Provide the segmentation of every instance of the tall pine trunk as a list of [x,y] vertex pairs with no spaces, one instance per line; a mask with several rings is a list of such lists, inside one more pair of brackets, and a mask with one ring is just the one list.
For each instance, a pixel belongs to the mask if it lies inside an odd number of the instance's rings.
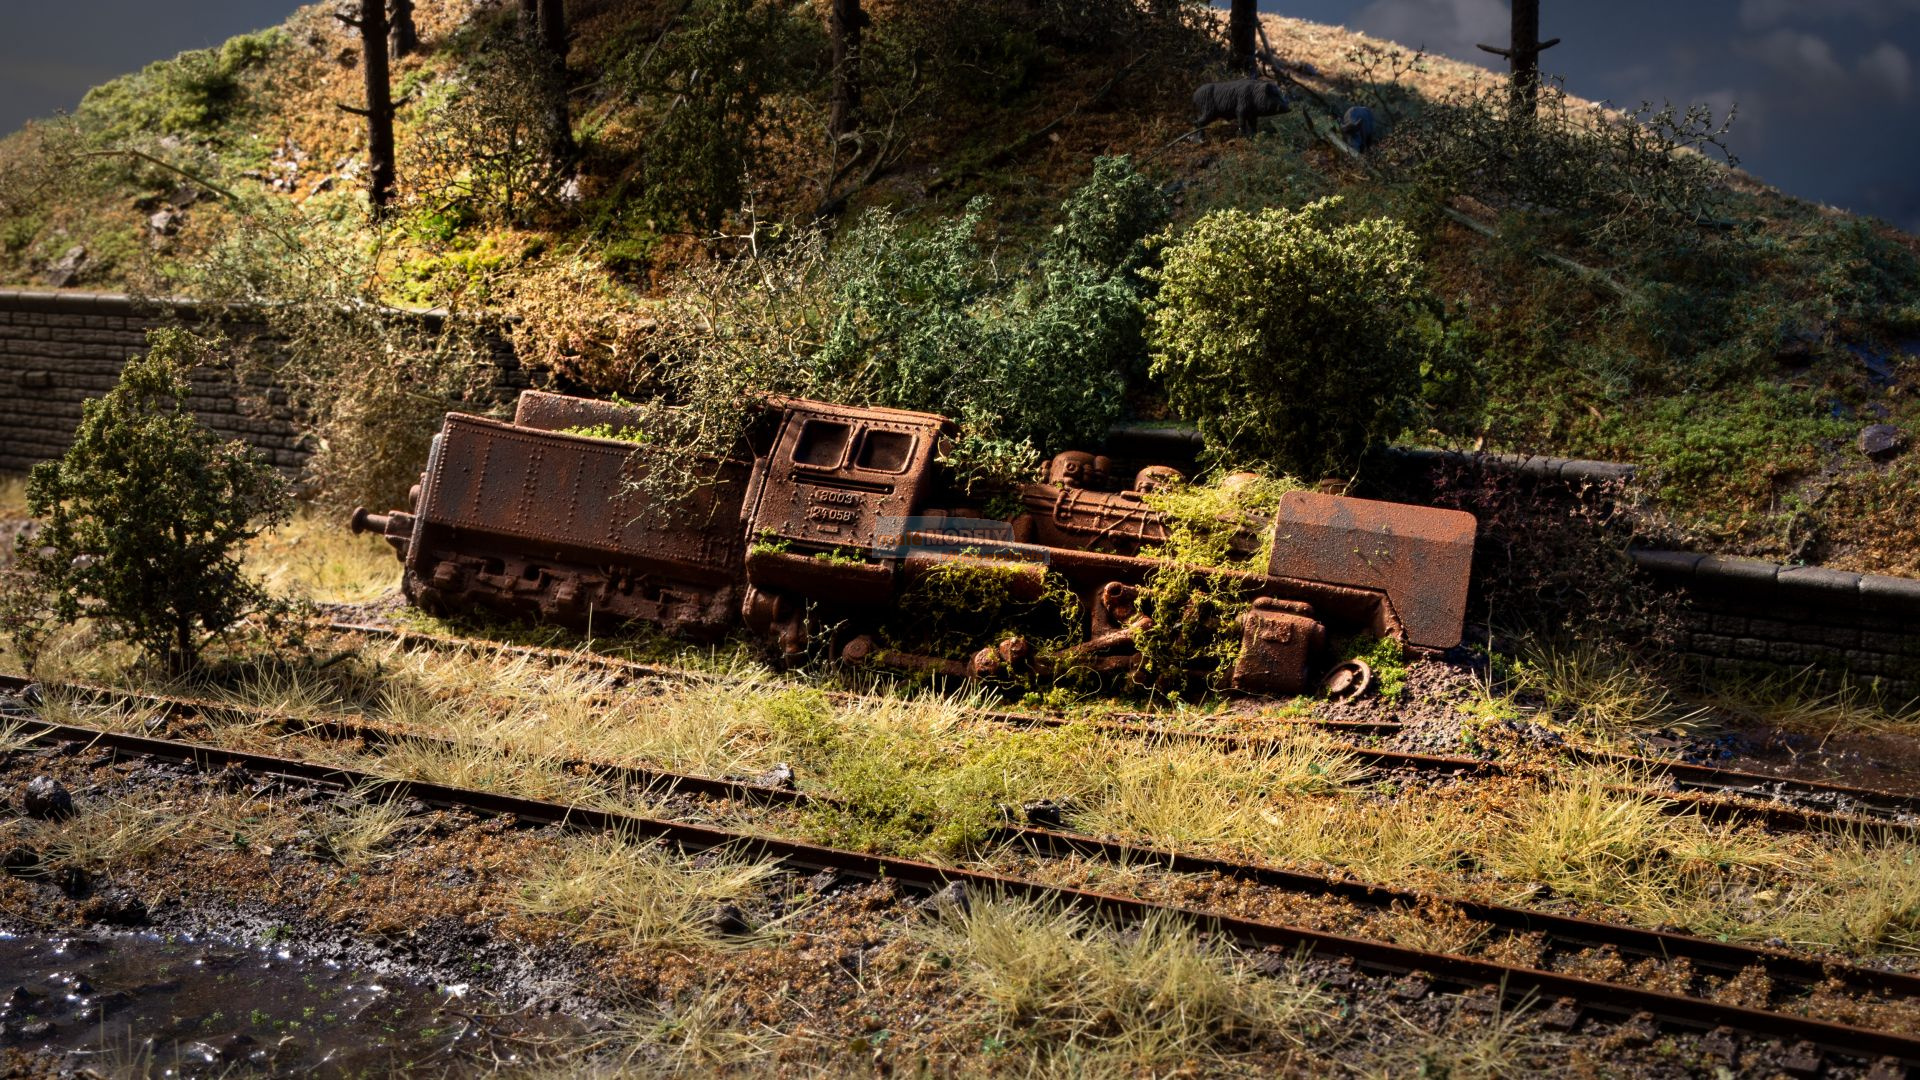
[[549,68],[549,155],[562,172],[570,171],[577,155],[577,148],[572,137],[568,93],[569,89],[566,62],[570,44],[564,0],[536,0],[538,37],[547,55]]
[[391,58],[397,60],[415,52],[420,45],[414,17],[414,0],[391,0],[389,36]]
[[357,25],[361,35],[365,81],[365,109],[361,110],[367,121],[368,156],[368,198],[375,215],[383,213],[393,200],[395,184],[394,108],[391,95],[388,50],[389,29],[386,12],[386,0],[361,0]]

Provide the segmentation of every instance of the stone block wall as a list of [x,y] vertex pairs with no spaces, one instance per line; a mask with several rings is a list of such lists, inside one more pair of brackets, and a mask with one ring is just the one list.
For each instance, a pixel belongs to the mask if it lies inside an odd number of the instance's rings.
[[[145,349],[147,331],[160,325],[197,323],[210,316],[190,303],[138,301],[124,295],[67,291],[0,290],[0,472],[22,472],[65,451],[81,415],[81,403],[114,387],[123,363]],[[196,371],[190,405],[199,418],[216,432],[250,443],[275,465],[292,474],[304,465],[310,452],[298,431],[283,391],[260,382],[240,386],[226,372]],[[495,374],[486,406],[505,404],[532,382],[503,338],[488,338]],[[229,337],[242,340],[259,327],[230,311],[220,312]],[[430,326],[442,313],[424,310],[415,314]]]
[[[1648,549],[1631,552],[1636,570],[1674,599],[1679,628],[1675,645],[1706,680],[1811,676],[1828,685],[1876,686],[1894,702],[1920,698],[1920,580],[1850,573],[1816,566],[1791,566],[1699,553]],[[1384,496],[1422,503],[1443,487],[1468,510],[1480,490],[1511,492],[1519,484],[1528,497],[1497,500],[1506,531],[1569,529],[1581,504],[1606,499],[1634,477],[1634,467],[1620,463],[1433,451],[1395,451],[1388,458],[1395,467]],[[1496,550],[1476,553],[1476,575],[1500,572]]]
[[1851,683],[1876,686],[1897,701],[1920,697],[1920,581],[1682,552],[1644,550],[1633,553],[1638,567],[1681,595],[1679,648],[1709,677],[1732,678],[1809,672],[1834,676],[1844,674]]

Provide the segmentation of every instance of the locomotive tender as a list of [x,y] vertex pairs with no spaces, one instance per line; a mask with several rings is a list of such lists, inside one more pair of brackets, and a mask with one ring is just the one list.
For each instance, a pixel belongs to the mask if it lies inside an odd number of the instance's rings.
[[[477,607],[569,625],[643,620],[674,634],[709,640],[743,626],[787,658],[825,647],[846,662],[957,677],[1092,672],[1106,680],[1138,676],[1143,661],[1134,639],[1151,624],[1138,601],[1161,562],[1150,554],[1167,527],[1141,494],[1181,474],[1151,463],[1119,483],[1114,460],[1084,452],[1063,452],[1048,463],[1045,479],[1018,490],[1019,513],[992,520],[946,482],[939,452],[957,433],[940,415],[789,399],[769,403],[751,439],[752,462],[717,462],[713,480],[662,513],[632,486],[632,444],[569,431],[634,427],[638,414],[619,404],[526,390],[511,424],[460,413],[448,413],[407,511],[354,512],[352,529],[382,533],[404,562],[403,591],[411,603],[440,614]],[[1241,644],[1231,671],[1204,673],[1216,687],[1254,694],[1298,694],[1325,670],[1329,633],[1388,636],[1417,651],[1442,650],[1460,643],[1476,523],[1471,514],[1296,490],[1283,495],[1273,525],[1271,558],[1264,573],[1219,569],[1196,572],[1250,602],[1236,617]],[[1012,594],[1030,601],[1063,581],[1080,602],[1075,642],[1040,649],[1013,635],[961,659],[890,648],[874,636],[883,620],[914,583],[957,566],[990,569]]]

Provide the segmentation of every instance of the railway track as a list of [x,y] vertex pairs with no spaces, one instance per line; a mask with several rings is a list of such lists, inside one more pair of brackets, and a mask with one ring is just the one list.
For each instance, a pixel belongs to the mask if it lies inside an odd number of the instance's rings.
[[[1569,1031],[1586,1022],[1619,1023],[1694,1034],[1736,1032],[1785,1044],[1788,1057],[1820,1069],[1822,1055],[1871,1066],[1878,1075],[1897,1076],[1920,1064],[1920,1036],[1815,1018],[1769,1003],[1761,1007],[1446,952],[1436,952],[1284,924],[1237,917],[1000,874],[838,849],[740,831],[396,778],[340,766],[90,728],[39,722],[29,736],[36,742],[76,744],[106,751],[113,757],[168,761],[211,772],[239,769],[261,778],[388,799],[416,799],[427,805],[513,819],[521,824],[613,833],[670,844],[688,855],[724,848],[804,873],[830,872],[859,880],[890,879],[909,889],[932,893],[958,885],[968,892],[1054,903],[1129,924],[1157,915],[1183,920],[1252,948],[1307,952],[1320,959],[1343,958],[1362,974],[1397,979],[1406,997],[1447,990],[1487,990],[1506,1006],[1552,1001],[1547,1018]],[[1646,948],[1697,950],[1687,958],[1722,970],[1733,965],[1770,965],[1794,985],[1849,977],[1861,992],[1881,996],[1911,996],[1911,977],[1860,969],[1849,976],[1833,965],[1679,936],[1592,924],[1578,931],[1589,935],[1643,934]],[[1157,853],[1191,869],[1205,861]],[[1091,838],[1070,838],[1073,844],[1101,845]]]
[[[1540,935],[1543,955],[1559,958],[1608,949],[1632,964],[1686,964],[1690,981],[1703,986],[1716,979],[1725,984],[1753,971],[1765,976],[1769,1001],[1804,1000],[1824,987],[1876,1003],[1912,1000],[1920,1011],[1920,975],[1887,971],[1794,953],[1499,904],[1388,887],[1118,841],[1056,829],[1011,825],[999,829],[991,841],[1051,858],[1082,858],[1125,867],[1155,867],[1174,874],[1218,877],[1247,885],[1379,911],[1412,911],[1438,904],[1457,915],[1510,935]],[[570,760],[561,767],[591,774],[628,789],[690,794],[750,804],[800,807],[845,806],[839,800],[778,786],[601,762]],[[136,694],[137,699],[166,708],[174,719],[209,719],[213,713],[237,716],[252,724],[270,723],[287,735],[358,742],[374,748],[397,740],[472,753],[476,746],[387,726],[341,719],[312,720],[220,703]],[[0,678],[0,688],[18,689],[24,680]],[[481,747],[503,753],[511,747]]]
[[[1631,775],[1663,779],[1672,784],[1670,807],[1677,812],[1698,813],[1715,820],[1758,820],[1773,828],[1790,831],[1874,828],[1920,836],[1920,797],[1852,786],[1778,777],[1625,754],[1571,750],[1566,755],[1573,763],[1614,768]],[[331,632],[366,636],[441,649],[493,651],[551,662],[582,664],[644,677],[682,680],[723,678],[683,668],[621,659],[577,651],[503,644],[476,638],[451,638],[383,627],[334,622],[327,625]],[[1212,745],[1224,750],[1255,750],[1272,743],[1272,735],[1198,731],[1167,724],[1164,716],[1125,714],[1099,719],[1067,718],[1039,713],[984,709],[972,712],[977,719],[1017,727],[1057,727],[1076,724],[1117,737],[1163,739]],[[1498,761],[1463,756],[1422,754],[1348,743],[1337,746],[1371,768],[1387,772],[1403,770],[1430,776],[1480,778],[1513,774],[1515,769]],[[1397,722],[1298,721],[1297,726],[1335,735],[1377,735],[1399,730]],[[1794,802],[1846,806],[1846,813],[1811,808]],[[833,691],[836,699],[855,700],[860,695]]]

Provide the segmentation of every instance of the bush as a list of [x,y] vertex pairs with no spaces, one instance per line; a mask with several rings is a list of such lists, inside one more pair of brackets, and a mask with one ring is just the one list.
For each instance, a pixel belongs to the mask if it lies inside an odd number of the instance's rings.
[[279,474],[239,441],[220,442],[188,410],[188,370],[204,358],[205,345],[185,330],[164,329],[150,332],[148,355],[128,362],[115,389],[85,405],[74,443],[61,460],[36,466],[28,483],[29,510],[45,527],[18,542],[18,564],[50,602],[51,613],[59,620],[94,619],[114,638],[131,641],[172,674],[194,667],[205,641],[272,602],[262,587],[244,575],[236,555],[241,545],[290,515],[287,488]]
[[795,58],[821,57],[826,47],[819,20],[768,0],[695,0],[656,43],[635,47],[629,60],[615,65],[608,79],[622,92],[645,103],[652,119],[643,146],[641,205],[661,229],[681,219],[710,232],[717,229],[725,215],[739,208],[775,118],[769,100],[775,94],[802,87],[815,74]]
[[425,224],[449,229],[442,237],[449,240],[463,215],[509,224],[526,224],[531,214],[552,203],[562,180],[562,164],[551,152],[567,137],[557,126],[566,119],[566,86],[545,49],[516,32],[489,42],[464,65],[456,85],[430,102],[408,144],[411,167],[407,170],[429,207]]
[[1540,214],[1570,239],[1603,251],[1636,254],[1649,247],[1700,246],[1730,234],[1700,227],[1719,224],[1728,211],[1727,170],[1714,156],[1737,163],[1724,142],[1733,115],[1717,119],[1706,105],[1653,107],[1650,103],[1618,115],[1570,99],[1558,85],[1543,85],[1536,114],[1514,113],[1504,82],[1431,104],[1404,122],[1383,148],[1388,171],[1424,184],[1443,198],[1464,193],[1494,208]]
[[[1146,283],[1126,270],[1139,262],[1139,233],[1160,220],[1128,165],[1110,164],[1076,196],[1081,205],[1118,207],[1124,212],[1069,214],[1069,225],[1034,261],[1033,275],[1009,274],[977,235],[986,204],[975,203],[961,216],[918,228],[885,211],[870,211],[833,250],[814,232],[722,269],[693,276],[693,287],[663,306],[651,343],[658,360],[646,374],[648,431],[657,435],[656,451],[642,450],[648,496],[662,501],[686,490],[701,455],[734,454],[753,403],[771,394],[941,412],[962,422],[961,472],[983,492],[1029,471],[1036,451],[1098,442],[1121,412],[1128,373],[1145,367],[1139,296]],[[639,347],[628,344],[615,352],[630,357]]]
[[1337,197],[1296,210],[1270,209],[1253,216],[1233,209],[1209,214],[1164,248],[1165,267],[1150,274],[1161,290],[1147,317],[1153,368],[1175,409],[1198,425],[1213,455],[1283,474],[1307,477],[1351,474],[1367,447],[1396,435],[1408,425],[1438,353],[1437,305],[1423,284],[1412,233],[1388,218],[1336,223]]

